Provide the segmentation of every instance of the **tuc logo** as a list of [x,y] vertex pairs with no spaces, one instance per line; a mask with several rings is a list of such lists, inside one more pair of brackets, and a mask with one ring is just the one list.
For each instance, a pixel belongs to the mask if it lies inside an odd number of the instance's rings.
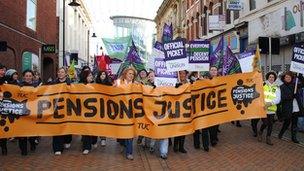
[[248,107],[248,105],[252,103],[253,100],[259,97],[260,97],[260,95],[256,90],[256,84],[255,84],[251,86],[243,85],[243,80],[239,79],[237,82],[237,86],[233,87],[231,91],[231,94],[233,102],[237,109],[238,110],[239,110],[241,114],[245,114],[245,110],[243,110],[243,106]]
[[7,92],[3,92],[3,98],[4,99],[0,100],[0,126],[3,127],[4,127],[4,131],[7,132],[9,131],[8,122],[12,124],[16,120],[18,120],[20,116],[28,115],[30,114],[30,110],[26,107],[27,100],[20,102],[16,100],[11,98],[12,96],[12,94],[10,92],[6,91]]

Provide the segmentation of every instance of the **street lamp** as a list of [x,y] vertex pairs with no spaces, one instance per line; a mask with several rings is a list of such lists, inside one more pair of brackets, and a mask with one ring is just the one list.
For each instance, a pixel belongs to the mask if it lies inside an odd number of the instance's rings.
[[[65,62],[64,63],[65,59],[65,5],[66,3],[65,2],[67,1],[63,0],[63,21],[62,19],[63,25],[63,66]],[[72,7],[77,7],[81,5],[75,1],[77,0],[73,0],[73,1],[68,4],[68,5]]]
[[92,38],[97,38],[95,31],[92,35]]

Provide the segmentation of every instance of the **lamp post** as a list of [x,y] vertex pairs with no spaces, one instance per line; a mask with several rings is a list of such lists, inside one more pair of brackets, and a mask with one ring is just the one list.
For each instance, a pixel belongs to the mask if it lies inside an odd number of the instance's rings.
[[[65,5],[66,3],[65,2],[67,1],[63,0],[63,16],[62,20],[63,24],[63,40],[62,38],[63,42],[63,47],[62,45],[63,51],[63,64],[64,66],[65,56]],[[72,7],[77,7],[81,5],[75,1],[77,0],[73,0],[73,1],[68,4],[68,5]]]

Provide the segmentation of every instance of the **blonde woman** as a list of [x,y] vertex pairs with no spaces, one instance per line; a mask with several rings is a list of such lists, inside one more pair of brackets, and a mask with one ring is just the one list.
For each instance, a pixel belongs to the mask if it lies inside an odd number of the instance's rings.
[[[138,83],[135,81],[136,71],[134,68],[130,67],[131,68],[126,68],[122,73],[121,77],[115,81],[114,86],[117,87],[123,85],[131,84],[134,83]],[[134,159],[133,154],[133,138],[129,139],[118,139],[119,143],[124,146],[126,151],[126,157],[128,160],[132,160]]]

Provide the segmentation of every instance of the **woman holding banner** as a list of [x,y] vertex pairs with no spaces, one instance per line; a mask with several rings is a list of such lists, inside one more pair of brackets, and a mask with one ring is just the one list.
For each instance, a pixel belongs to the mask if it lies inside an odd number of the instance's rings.
[[297,85],[297,88],[295,91],[294,77],[293,73],[289,71],[282,75],[282,79],[283,83],[280,87],[281,91],[281,110],[282,118],[284,122],[281,130],[278,136],[280,140],[281,139],[283,135],[288,128],[291,122],[291,138],[294,143],[299,143],[296,136],[297,130],[297,128],[298,116],[303,114],[303,104],[301,104],[301,100],[299,98],[297,91],[298,90],[303,86],[303,80],[302,76],[300,82],[302,85]]
[[[34,152],[36,149],[36,145],[35,141],[37,137],[20,137],[19,139],[18,137],[19,143],[19,147],[21,151],[21,155],[26,156],[28,153],[27,141],[31,142],[30,143],[30,150]],[[20,85],[21,86],[26,86],[34,87],[38,86],[34,84],[34,72],[31,70],[25,70],[23,73],[23,80]]]
[[[2,85],[6,82],[5,77],[6,70],[5,66],[0,63],[0,85]],[[5,138],[0,138],[0,146],[2,150],[2,155],[7,155],[7,139]],[[0,101],[1,100],[2,100],[3,97],[2,96],[3,94],[1,93]]]
[[[217,125],[209,127],[210,139],[212,147],[213,146],[217,145],[218,139],[218,132],[220,132],[219,129],[219,125]],[[209,71],[210,79],[212,79],[218,76],[218,68],[214,66],[211,66]]]
[[[53,136],[52,147],[53,145],[53,150],[55,155],[61,155],[62,151],[63,153],[64,146],[66,149],[70,148],[70,144],[72,140],[72,135],[61,135],[59,136]],[[62,67],[58,69],[57,74],[57,78],[58,79],[54,80],[53,84],[65,84],[69,85],[71,84],[71,80],[68,78],[68,74],[66,69],[63,67]]]
[[[84,135],[82,136],[83,148],[83,155],[86,155],[91,151],[92,147],[97,148],[97,136]],[[89,70],[84,70],[81,75],[79,82],[79,83],[88,84],[93,83],[94,81],[93,75],[91,71]]]
[[[184,147],[185,140],[185,136],[177,136],[179,137],[174,137],[174,141],[173,146],[174,152],[178,152],[178,151],[182,153],[187,153],[187,152]],[[186,70],[181,70],[183,71],[179,71],[179,83],[177,83],[175,87],[177,88],[184,84],[189,83],[189,81],[187,79],[188,71]]]
[[[98,84],[106,85],[108,86],[112,86],[112,83],[110,78],[106,71],[99,71],[96,78],[95,82]],[[106,146],[106,137],[100,137],[101,141],[101,146]]]
[[[114,86],[119,87],[117,86],[130,84],[134,83],[138,83],[135,81],[136,71],[133,67],[128,67],[130,68],[127,68],[123,71],[121,76],[120,77],[120,78],[115,81]],[[126,152],[126,157],[128,160],[132,160],[134,159],[133,154],[133,138],[129,139],[120,139],[118,140],[122,146],[122,144],[123,144],[125,148]]]
[[275,114],[277,109],[277,106],[275,105],[279,104],[279,103],[281,99],[281,94],[280,89],[276,84],[275,82],[277,78],[277,76],[275,72],[268,72],[266,75],[266,79],[264,87],[263,85],[265,99],[267,110],[267,118],[262,118],[262,120],[263,124],[261,125],[260,130],[258,134],[258,141],[262,142],[262,138],[263,130],[267,127],[266,143],[269,145],[273,145],[272,141],[271,140],[271,136],[274,119]]

